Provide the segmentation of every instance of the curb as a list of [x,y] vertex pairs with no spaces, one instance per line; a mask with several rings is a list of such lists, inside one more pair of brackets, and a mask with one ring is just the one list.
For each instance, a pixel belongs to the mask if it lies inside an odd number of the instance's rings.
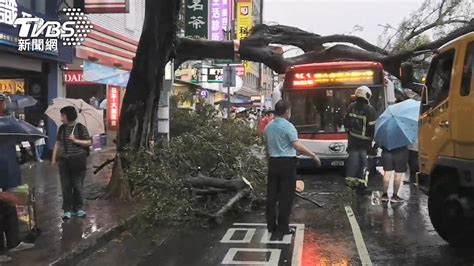
[[139,213],[135,213],[126,219],[103,231],[98,233],[94,236],[84,240],[77,244],[75,248],[49,264],[51,266],[74,265],[103,246],[109,242],[114,238],[125,231],[128,227],[130,225],[136,222],[140,216]]

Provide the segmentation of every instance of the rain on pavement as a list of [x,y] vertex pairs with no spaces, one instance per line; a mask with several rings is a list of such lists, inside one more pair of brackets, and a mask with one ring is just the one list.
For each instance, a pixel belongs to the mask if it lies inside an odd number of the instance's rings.
[[[365,196],[355,195],[346,191],[342,176],[339,172],[325,171],[316,175],[303,175],[306,185],[304,196],[323,204],[324,208],[319,208],[310,202],[296,198],[291,221],[297,230],[296,236],[286,238],[280,243],[275,243],[267,239],[264,213],[262,209],[241,217],[233,217],[215,228],[201,228],[181,229],[175,232],[164,234],[157,230],[162,238],[153,248],[146,240],[151,236],[147,234],[130,237],[135,241],[130,247],[124,248],[127,241],[123,241],[120,245],[107,245],[84,260],[78,265],[161,265],[165,266],[188,265],[371,265],[461,265],[474,263],[474,249],[458,249],[450,247],[437,235],[430,222],[427,209],[427,196],[412,184],[404,184],[401,194],[407,201],[400,204],[373,205],[370,195]],[[370,189],[380,190],[382,177],[373,175],[370,179]],[[354,228],[348,217],[352,210],[356,223]]]

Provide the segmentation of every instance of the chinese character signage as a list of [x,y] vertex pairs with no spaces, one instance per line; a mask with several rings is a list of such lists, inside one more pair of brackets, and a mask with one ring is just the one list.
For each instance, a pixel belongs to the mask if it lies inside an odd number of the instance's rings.
[[208,39],[208,8],[209,8],[208,4],[208,0],[185,0],[185,36],[193,38],[201,38]]
[[0,23],[2,23],[10,25],[14,25],[14,21],[15,21],[18,15],[18,6],[16,2],[16,0],[0,0]]
[[108,124],[110,129],[117,129],[118,127],[120,115],[120,104],[121,96],[120,87],[114,86],[108,86],[108,97],[107,102],[108,106],[107,110],[108,116]]
[[93,26],[86,15],[78,8],[64,8],[62,11],[68,16],[68,20],[64,22],[53,20],[44,21],[44,19],[37,17],[24,17],[16,19],[14,23],[15,26],[19,27],[18,51],[24,51],[53,52],[59,53],[58,42],[59,41],[65,46],[77,46],[82,44],[82,43],[91,31]]
[[230,12],[231,12],[229,4],[231,0],[210,0],[210,17],[209,21],[210,25],[209,30],[211,40],[219,41],[223,41],[225,39],[224,30],[228,31],[230,27],[229,23],[230,19]]
[[92,26],[88,20],[78,8],[73,8],[76,10],[65,13],[67,17],[65,21],[59,21],[56,12],[53,16],[49,11],[45,14],[37,13],[30,9],[25,5],[26,1],[14,0],[0,0],[0,45],[8,46],[16,49],[22,53],[34,57],[39,57],[66,62],[72,62],[72,46],[77,45],[83,41],[87,36],[88,30]]
[[253,8],[251,0],[238,0],[237,5],[237,39],[239,40],[244,39],[248,36],[253,25],[253,21],[252,12]]
[[207,82],[210,83],[222,83],[223,81],[223,69],[221,68],[210,68],[208,69],[208,73]]

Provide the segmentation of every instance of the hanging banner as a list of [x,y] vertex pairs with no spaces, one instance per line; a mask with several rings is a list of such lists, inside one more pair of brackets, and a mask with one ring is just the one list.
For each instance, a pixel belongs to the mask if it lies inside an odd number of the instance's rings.
[[229,6],[229,0],[210,0],[210,17],[209,22],[210,26],[209,27],[210,39],[216,41],[222,41],[226,39],[224,32],[229,30],[230,13]]
[[129,0],[84,0],[84,6],[85,12],[90,14],[95,13],[128,13],[129,11]]
[[117,129],[118,127],[120,115],[120,106],[121,94],[120,87],[108,85],[108,96],[107,100],[108,110],[107,108],[108,125],[110,129]]
[[250,31],[253,26],[253,19],[252,12],[253,8],[252,1],[250,0],[238,0],[237,7],[237,39],[240,40],[245,39],[250,33]]
[[185,0],[185,33],[186,37],[197,38],[201,38],[208,39],[208,0]]

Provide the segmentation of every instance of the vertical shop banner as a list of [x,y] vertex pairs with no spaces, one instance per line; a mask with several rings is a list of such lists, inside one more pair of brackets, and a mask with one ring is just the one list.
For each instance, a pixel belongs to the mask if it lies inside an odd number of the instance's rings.
[[253,21],[252,12],[253,8],[252,1],[250,0],[238,0],[237,5],[237,39],[240,40],[244,39],[248,36],[253,25]]
[[110,86],[109,84],[108,89],[108,97],[107,102],[108,106],[107,111],[108,115],[108,125],[110,129],[117,129],[118,127],[120,115],[120,106],[121,94],[120,87],[114,86]]
[[[252,0],[237,0],[237,39],[240,40],[247,38],[253,26],[253,15],[252,17],[253,9],[253,4]],[[247,61],[244,61],[243,64],[245,68],[245,73],[251,73],[251,63]]]
[[208,14],[209,10],[208,1],[210,0],[185,0],[185,36],[193,38],[201,38],[208,39],[208,19],[209,21]]
[[210,12],[209,27],[210,39],[216,41],[222,41],[226,39],[224,32],[229,30],[230,13],[229,4],[229,0],[210,0]]

